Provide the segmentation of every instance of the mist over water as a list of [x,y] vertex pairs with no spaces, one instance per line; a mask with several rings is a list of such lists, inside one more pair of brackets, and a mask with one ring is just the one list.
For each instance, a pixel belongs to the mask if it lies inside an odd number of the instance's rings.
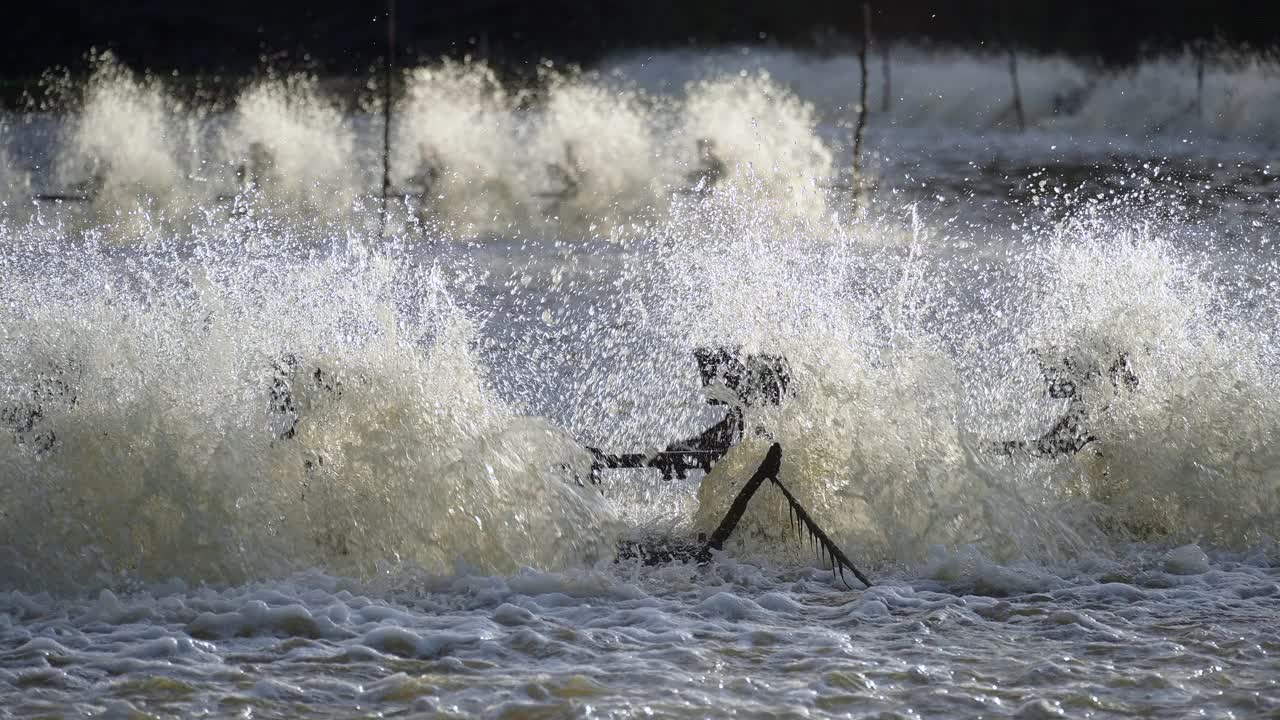
[[[1194,57],[1169,57],[1117,72],[1058,57],[1018,58],[1027,132],[1016,131],[1006,57],[900,48],[873,61],[867,178],[850,177],[855,61],[772,52],[666,53],[621,57],[592,72],[545,69],[534,87],[507,87],[481,62],[441,62],[404,71],[393,111],[389,214],[380,218],[382,120],[307,76],[264,73],[227,104],[179,101],[164,81],[100,56],[85,83],[62,87],[59,111],[10,114],[0,126],[0,690],[21,715],[74,707],[83,712],[341,714],[371,707],[480,716],[521,712],[698,715],[710,705],[747,712],[915,712],[930,716],[1172,713],[1190,703],[1246,715],[1274,711],[1274,629],[1280,516],[1280,400],[1277,378],[1280,72],[1266,57],[1214,58],[1198,90]],[[648,472],[610,471],[592,485],[587,444],[618,452],[651,449],[699,432],[720,416],[705,401],[691,350],[705,345],[785,355],[794,379],[781,408],[746,408],[749,437],[708,474],[665,482]],[[762,486],[737,533],[709,565],[614,563],[619,539],[691,539],[714,528],[773,440],[785,449],[781,479],[878,586],[850,592],[796,533],[778,490]],[[1061,456],[1038,456],[1035,442],[1068,416],[1086,442]]]

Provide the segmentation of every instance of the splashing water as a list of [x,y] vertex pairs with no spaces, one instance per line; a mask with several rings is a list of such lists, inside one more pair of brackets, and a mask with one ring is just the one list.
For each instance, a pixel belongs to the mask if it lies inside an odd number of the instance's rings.
[[663,145],[658,136],[658,121],[643,103],[643,99],[629,92],[616,92],[590,80],[565,76],[552,76],[531,153],[545,164],[565,165],[583,186],[583,190],[564,203],[565,209],[587,221],[617,218],[613,222],[625,221],[646,211],[662,208],[677,171],[674,158],[663,157]]
[[251,86],[238,98],[235,111],[223,140],[223,151],[227,160],[236,166],[242,189],[261,196],[268,208],[283,207],[289,211],[290,217],[311,216],[324,220],[340,221],[350,212],[357,193],[357,161],[354,132],[349,119],[335,106],[320,95],[316,79],[292,74],[288,77],[268,79]]
[[[152,272],[176,271],[164,294],[147,298],[100,288],[53,303],[43,282],[6,284],[7,379],[3,407],[17,409],[16,441],[2,445],[7,506],[5,575],[11,582],[71,584],[120,574],[235,583],[319,564],[342,572],[367,574],[388,563],[401,562],[445,572],[457,561],[477,569],[506,572],[527,564],[549,567],[588,562],[610,546],[610,512],[598,496],[565,479],[583,473],[585,453],[559,431],[531,419],[521,419],[486,389],[469,348],[472,331],[449,305],[416,307],[414,325],[396,315],[385,265],[354,269],[334,261],[279,273],[271,267],[193,269],[159,264]],[[57,548],[81,550],[61,557],[54,571],[36,560]]]
[[[421,186],[417,221],[429,243],[400,239],[372,253],[350,233],[370,229],[361,144],[372,140],[307,77],[269,77],[246,88],[222,124],[168,100],[161,86],[102,56],[59,152],[61,174],[86,161],[102,169],[94,206],[132,212],[128,237],[153,238],[189,221],[196,258],[130,250],[99,273],[76,257],[35,285],[28,274],[67,228],[60,218],[16,228],[10,297],[14,365],[25,371],[8,382],[9,406],[35,408],[12,422],[23,485],[74,452],[71,430],[53,427],[91,413],[90,397],[42,398],[50,383],[77,385],[97,344],[123,343],[108,354],[134,357],[143,377],[223,379],[216,395],[236,398],[212,417],[237,429],[230,457],[265,458],[275,453],[270,433],[249,439],[249,427],[272,424],[244,406],[256,367],[290,389],[306,374],[354,373],[365,381],[343,384],[348,398],[441,361],[432,343],[399,340],[403,322],[423,323],[420,310],[379,329],[352,320],[318,292],[323,287],[373,316],[397,318],[417,290],[391,294],[389,307],[363,305],[362,293],[387,294],[386,288],[343,277],[342,263],[395,265],[454,238],[508,232],[529,255],[530,266],[506,252],[430,252],[463,317],[483,318],[481,328],[446,346],[473,375],[459,386],[494,393],[479,366],[497,363],[496,388],[518,389],[522,404],[546,408],[579,437],[648,444],[694,430],[702,422],[684,352],[695,344],[725,345],[785,354],[800,374],[793,403],[763,421],[788,446],[788,481],[845,540],[879,562],[919,563],[931,545],[973,544],[994,558],[1056,558],[1076,554],[1117,533],[1243,545],[1272,535],[1268,364],[1272,337],[1231,313],[1199,260],[1127,216],[1124,197],[1080,211],[1032,192],[1034,215],[1044,206],[1054,225],[1029,217],[1039,247],[989,267],[990,256],[946,246],[950,231],[921,219],[918,207],[904,225],[882,201],[852,222],[828,210],[842,195],[815,107],[762,71],[687,82],[679,99],[652,97],[620,86],[616,75],[545,73],[539,97],[507,92],[483,64],[450,62],[409,71],[397,130],[396,183]],[[1085,372],[1070,408],[1090,449],[1069,461],[1027,463],[982,451],[995,435],[1027,435],[1063,409],[1037,391],[1037,367],[1048,355],[1081,368],[1102,368],[1121,357],[1137,388],[1120,389],[1112,372]],[[224,556],[212,561],[211,578],[253,577],[315,562],[366,571],[389,558],[448,568],[448,552],[427,558],[374,542],[367,554],[326,553],[315,539],[310,554],[277,548],[266,566]],[[224,180],[240,183],[235,193],[190,216],[153,215],[145,210],[200,202],[178,157],[202,157],[195,136],[215,137]],[[217,314],[168,296],[178,288],[165,275],[210,276],[205,257],[230,268],[246,251],[257,269],[211,291],[246,326],[221,327]],[[522,234],[585,226],[587,236],[622,242],[622,254],[563,267]],[[97,421],[127,426],[166,409],[183,391],[140,390],[118,377],[92,376],[91,383],[126,383]],[[568,377],[550,383],[510,350],[567,341],[578,355],[606,350],[613,364],[586,371],[559,360]],[[708,529],[759,447],[711,474],[689,528]],[[336,446],[289,453],[290,483],[310,484],[308,473],[346,477]],[[703,188],[680,188],[697,138],[712,149],[725,174]],[[761,503],[754,534],[787,555],[777,498]],[[163,446],[217,447],[213,428],[176,423],[187,433]],[[538,211],[540,165],[561,173],[551,212]],[[371,348],[409,343],[414,353],[388,355],[385,370],[364,367]],[[298,510],[274,501],[252,505],[275,510],[247,525],[277,527]],[[620,302],[589,298],[597,278],[634,290]],[[33,328],[69,325],[81,315],[84,310],[74,348]],[[103,540],[100,527],[78,545],[167,546],[172,540]],[[213,506],[234,508],[245,496],[226,480]],[[449,441],[460,445],[499,432],[482,422]],[[334,544],[344,548],[372,524],[358,517]],[[106,227],[90,224],[86,258],[106,252],[96,245]],[[550,281],[534,304],[527,281],[549,269]],[[100,563],[108,574],[144,564],[121,557]],[[163,460],[199,476],[205,460]],[[215,344],[238,334],[257,340],[215,352]],[[484,550],[478,566],[502,567],[501,553]],[[1161,432],[1179,442],[1153,462]],[[1218,421],[1225,407],[1238,408],[1239,426]],[[281,431],[300,449],[305,435],[291,425]],[[990,272],[999,274],[998,293],[981,287]],[[994,386],[971,380],[1011,372]],[[204,327],[204,335],[173,330],[184,324]],[[202,177],[219,177],[219,169],[201,162]],[[495,395],[473,408],[504,407]],[[305,532],[276,529],[296,544]],[[642,361],[646,341],[663,348]],[[149,338],[178,337],[151,349]]]
[[734,79],[722,79],[695,84],[688,89],[686,129],[693,137],[713,139],[730,171],[729,183],[739,178],[752,178],[743,186],[763,190],[767,195],[785,199],[785,207],[801,215],[821,215],[825,209],[823,188],[833,177],[832,153],[816,135],[816,120],[813,107],[772,82],[766,74]]
[[[855,209],[846,188],[850,60],[767,52],[622,58],[600,73],[543,71],[534,87],[508,88],[482,64],[447,62],[406,71],[393,122],[393,211],[379,236],[380,124],[329,97],[315,78],[271,75],[246,87],[228,108],[184,106],[157,80],[102,57],[66,116],[15,115],[0,122],[0,582],[0,697],[19,714],[248,711],[267,716],[407,710],[465,715],[809,712],[1016,716],[1174,714],[1190,703],[1240,715],[1273,712],[1272,650],[1280,503],[1276,226],[1280,197],[1264,129],[1274,124],[1268,59],[1215,63],[1206,76],[1205,124],[1129,105],[1135,91],[1174,110],[1187,102],[1187,58],[1154,60],[1128,73],[1102,73],[1063,57],[1020,59],[1031,133],[1011,132],[1002,57],[894,48],[893,102],[872,119],[870,180]],[[593,485],[588,444],[617,452],[653,448],[699,433],[726,411],[707,404],[690,351],[706,346],[784,355],[792,379],[781,407],[743,407],[747,437],[709,473],[664,482],[645,472],[607,471]],[[773,441],[784,449],[781,479],[826,531],[878,584],[851,594],[800,536],[777,489],[764,484],[728,544],[708,563],[647,566],[616,557],[621,540],[690,542],[713,529]]]
[[[402,186],[419,185],[414,189],[424,192],[423,207],[467,228],[482,232],[507,227],[513,222],[525,226],[531,218],[529,206],[522,201],[532,183],[532,170],[520,161],[520,133],[511,98],[490,69],[480,64],[447,62],[439,66],[414,69],[406,75],[406,95],[397,129],[397,145],[405,154],[398,173]],[[438,175],[429,188],[422,187],[423,179]]]
[[1085,413],[1104,439],[1084,466],[1082,492],[1102,506],[1103,522],[1141,535],[1246,546],[1276,534],[1277,481],[1274,439],[1278,431],[1272,366],[1264,359],[1275,338],[1214,312],[1217,292],[1175,256],[1165,241],[1140,228],[1101,235],[1094,234],[1054,246],[1047,260],[1054,272],[1042,302],[1046,308],[1027,336],[1036,347],[1051,348],[1087,367],[1111,364],[1118,353],[1125,353],[1137,389],[1128,389],[1103,372],[1086,379],[1082,391]]
[[62,184],[90,199],[103,225],[118,211],[131,217],[122,236],[146,230],[155,222],[141,218],[152,211],[162,211],[186,200],[179,191],[191,171],[180,163],[180,108],[154,79],[141,79],[107,53],[95,58],[93,73],[86,85],[82,108],[67,129],[67,137],[56,163],[56,175]]
[[[1044,560],[1094,551],[1117,535],[1249,547],[1277,533],[1274,392],[1268,389],[1274,336],[1214,311],[1223,304],[1198,271],[1148,228],[1085,223],[1060,230],[1044,247],[1015,263],[1028,288],[1008,288],[1005,302],[1024,297],[1030,310],[1001,328],[1021,351],[1005,361],[977,335],[980,330],[929,288],[963,286],[967,269],[951,257],[920,258],[915,244],[904,258],[880,257],[879,267],[864,267],[868,229],[787,225],[767,211],[736,216],[702,206],[695,217],[674,221],[666,248],[685,285],[673,296],[694,323],[678,331],[691,337],[787,355],[802,380],[779,416],[758,418],[788,450],[783,479],[821,521],[871,557],[908,564],[922,562],[930,546],[974,545],[992,558]],[[996,372],[1006,361],[1019,370],[1012,377],[1035,377],[1034,357],[1065,358],[1079,368],[1102,368],[1077,379],[1082,419],[1095,438],[1072,462],[1000,460],[983,449],[994,431],[965,421],[965,416],[1011,412],[998,395],[1043,393],[1033,383],[1005,381],[973,398],[967,375],[983,365]],[[715,469],[700,489],[697,525],[709,532],[767,447],[757,441]],[[755,548],[797,549],[779,541],[790,532],[786,506],[778,498],[755,505]],[[1132,388],[1105,369],[1123,354],[1134,376]]]
[[[6,143],[0,145],[0,198],[4,198],[0,203],[0,220],[7,219],[17,214],[20,205],[16,199],[30,194],[30,179],[28,175],[16,166],[10,156]],[[0,138],[7,138],[5,126],[0,123]]]

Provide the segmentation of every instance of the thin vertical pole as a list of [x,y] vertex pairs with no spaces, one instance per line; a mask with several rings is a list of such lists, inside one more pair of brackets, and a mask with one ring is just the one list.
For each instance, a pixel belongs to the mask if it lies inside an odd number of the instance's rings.
[[890,47],[887,41],[882,40],[880,44],[882,67],[882,87],[883,91],[882,104],[882,113],[889,113],[892,103],[891,69],[890,62]]
[[385,237],[388,214],[388,199],[391,187],[390,155],[391,151],[391,129],[395,44],[395,0],[387,0],[387,51],[384,66],[383,131],[383,170],[380,219],[380,237]]
[[[862,160],[861,156],[864,132],[868,113],[868,78],[867,55],[871,41],[871,10],[869,1],[863,3],[863,36],[858,56],[859,60],[861,85],[857,120],[855,128],[853,152],[853,171],[855,184],[860,184],[862,173]],[[855,188],[855,202],[858,193]]]
[[1204,90],[1205,68],[1205,47],[1203,41],[1196,42],[1196,85],[1197,89],[1196,104],[1196,109],[1198,120],[1202,126],[1204,122]]
[[1025,131],[1026,127],[1026,123],[1020,90],[1020,85],[1018,77],[1017,60],[1016,52],[1011,46],[1008,51],[1009,63],[1009,69],[1012,87],[1014,112],[1018,123],[1018,127],[1020,131]]

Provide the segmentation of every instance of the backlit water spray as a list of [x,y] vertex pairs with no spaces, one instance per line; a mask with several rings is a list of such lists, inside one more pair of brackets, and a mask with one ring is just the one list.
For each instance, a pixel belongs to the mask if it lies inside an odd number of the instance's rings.
[[[1105,74],[1068,58],[1018,58],[1028,133],[1010,133],[1003,58],[902,48],[892,53],[895,102],[869,122],[866,202],[848,213],[850,57],[818,59],[780,52],[647,55],[613,60],[595,73],[544,68],[533,85],[513,87],[476,61],[408,68],[396,98],[388,237],[379,239],[381,126],[307,76],[266,73],[217,104],[179,102],[162,80],[101,57],[59,112],[15,114],[0,121],[0,691],[13,712],[302,715],[400,711],[462,715],[787,713],[1051,716],[1273,712],[1280,480],[1275,234],[1280,196],[1268,131],[1279,118],[1266,58],[1223,59],[1208,67],[1202,124],[1181,116],[1181,89],[1135,110],[1133,91],[1187,82],[1183,57]],[[780,407],[742,407],[746,438],[711,471],[665,481],[648,471],[591,471],[590,446],[635,453],[698,434],[726,411],[707,403],[692,354],[700,346],[784,356],[792,378]],[[875,589],[850,591],[796,531],[777,489],[763,485],[731,540],[706,564],[617,559],[619,542],[690,542],[711,531],[772,442],[784,448],[780,478],[835,541],[877,580]]]

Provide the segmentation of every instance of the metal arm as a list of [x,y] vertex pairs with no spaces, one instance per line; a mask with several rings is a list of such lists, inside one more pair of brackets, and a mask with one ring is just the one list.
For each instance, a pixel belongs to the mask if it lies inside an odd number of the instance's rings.
[[871,581],[853,565],[851,561],[819,526],[778,477],[782,455],[781,445],[775,442],[770,448],[764,460],[736,497],[721,522],[696,557],[700,563],[710,561],[712,550],[720,550],[737,526],[745,512],[750,501],[763,482],[768,479],[781,490],[799,530],[803,529],[817,546],[829,556],[834,570],[843,579],[843,571],[847,569],[868,588],[872,586]]
[[607,454],[595,448],[586,448],[593,454],[592,480],[598,482],[597,472],[602,469],[653,468],[661,471],[664,479],[684,478],[690,470],[708,471],[741,439],[743,432],[743,420],[741,411],[735,408],[730,410],[725,418],[695,437],[669,444],[665,449],[654,454],[635,453],[619,454]]

